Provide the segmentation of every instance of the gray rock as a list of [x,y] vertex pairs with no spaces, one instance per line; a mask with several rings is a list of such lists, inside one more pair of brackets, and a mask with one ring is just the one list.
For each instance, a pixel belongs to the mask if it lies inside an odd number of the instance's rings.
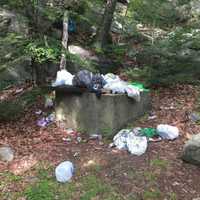
[[200,2],[198,0],[194,0],[190,2],[191,10],[191,14],[196,17],[199,17],[200,15]]
[[192,164],[199,165],[200,167],[200,134],[196,134],[198,135],[194,135],[189,141],[188,140],[184,147],[182,158],[183,160]]
[[9,32],[13,32],[20,33],[26,35],[28,34],[28,28],[27,24],[26,19],[22,16],[13,12],[9,11],[5,9],[0,8],[0,31],[1,29],[0,35],[4,35],[2,34]]
[[12,161],[14,157],[14,153],[12,149],[9,147],[0,147],[0,160],[4,161],[8,161],[8,162]]
[[91,59],[95,59],[95,57],[96,56],[92,55],[92,52],[79,46],[73,45],[69,45],[68,48],[69,52],[72,54],[80,56],[80,58],[84,59],[87,58],[93,60]]
[[11,62],[9,62],[1,66],[0,67],[0,78],[1,82],[11,81],[15,83],[21,83],[27,81],[25,80],[30,80],[32,79],[32,75],[31,60],[29,57],[23,56]]
[[198,113],[191,113],[189,117],[191,120],[191,121],[196,122],[200,121],[200,114]]

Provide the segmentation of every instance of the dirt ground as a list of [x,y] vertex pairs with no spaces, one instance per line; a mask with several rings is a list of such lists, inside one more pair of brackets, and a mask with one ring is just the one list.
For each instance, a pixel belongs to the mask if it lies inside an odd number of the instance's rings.
[[[157,117],[154,119],[149,119],[149,115],[146,115],[137,121],[133,122],[132,127],[155,127],[159,124],[168,124],[177,126],[180,131],[180,137],[174,141],[151,142],[148,147],[147,152],[141,156],[137,157],[130,154],[125,151],[121,151],[114,148],[109,148],[110,141],[103,139],[102,141],[94,140],[89,140],[84,134],[80,134],[82,141],[78,143],[76,134],[69,136],[68,132],[54,123],[45,128],[41,128],[37,126],[36,121],[40,117],[34,113],[39,109],[44,109],[40,100],[17,121],[13,122],[0,123],[0,145],[9,145],[15,150],[15,159],[10,163],[0,162],[0,170],[1,174],[11,171],[17,174],[34,173],[34,166],[40,163],[47,163],[54,168],[59,163],[66,160],[72,161],[76,168],[76,172],[73,178],[75,182],[81,177],[90,173],[95,170],[99,178],[116,189],[126,199],[138,199],[185,200],[194,200],[200,199],[200,168],[183,162],[180,158],[184,144],[189,137],[200,132],[200,126],[189,119],[189,113],[198,108],[198,97],[199,95],[198,88],[190,85],[180,85],[172,88],[164,88],[154,89],[152,93],[152,113]],[[0,187],[0,193],[22,190],[28,183],[24,180],[16,185],[14,181],[6,187]],[[9,92],[5,93],[1,93],[1,97],[5,96],[9,97]],[[71,137],[71,141],[65,141],[63,138]],[[24,164],[23,160],[28,160],[31,162]],[[22,169],[27,167],[27,170]]]

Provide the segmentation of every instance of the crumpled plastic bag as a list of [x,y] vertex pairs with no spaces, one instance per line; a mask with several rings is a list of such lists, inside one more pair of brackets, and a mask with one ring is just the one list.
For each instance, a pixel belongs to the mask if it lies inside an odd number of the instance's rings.
[[105,84],[105,81],[102,75],[98,74],[94,74],[91,72],[87,70],[82,70],[80,71],[74,76],[73,81],[72,80],[74,86],[82,87],[86,87],[87,88],[91,91],[96,91],[102,89]]
[[103,75],[103,77],[107,84],[108,83],[117,82],[121,81],[121,78],[120,80],[119,76],[116,75],[111,73],[107,73],[109,74]]
[[139,89],[138,89],[131,85],[127,85],[125,89],[126,93],[127,93],[128,97],[130,97],[134,99],[138,102],[140,102],[140,93]]
[[131,132],[128,136],[127,141],[127,145],[128,151],[132,154],[139,156],[145,153],[147,148],[148,144],[147,138],[144,136],[137,136],[132,133]]
[[127,93],[127,96],[134,99],[138,102],[140,101],[140,89],[139,89],[131,84],[129,84],[126,82],[120,79],[120,77],[111,73],[109,73],[103,76],[103,77],[106,82],[105,86],[104,84],[104,89],[109,90],[111,90],[113,94],[114,93],[123,94]]
[[117,148],[121,150],[122,149],[127,149],[127,140],[128,134],[132,131],[129,129],[123,129],[115,135],[113,139],[113,143]]
[[72,80],[74,76],[66,70],[64,69],[63,69],[57,72],[57,74],[56,81],[51,85],[54,87],[64,85],[72,85]]
[[72,177],[74,173],[74,168],[73,164],[69,161],[66,161],[61,163],[56,167],[55,171],[55,175],[58,182],[64,183],[69,181]]
[[145,153],[147,148],[148,144],[147,138],[144,136],[139,136],[140,128],[136,128],[132,130],[128,129],[123,129],[118,133],[114,136],[113,141],[113,143],[118,149],[123,150],[121,149],[128,150],[131,154],[139,156]]
[[179,135],[179,131],[177,127],[168,125],[166,124],[160,124],[159,126],[158,124],[156,131],[157,131],[157,135],[158,134],[164,139],[172,140],[176,139]]
[[108,83],[105,85],[104,84],[104,89],[109,90],[111,90],[113,94],[119,93],[117,94],[122,94],[126,93],[126,91],[127,83],[123,81],[118,81],[114,82],[115,81]]
[[104,89],[109,90],[113,91],[111,92],[114,93],[118,93],[123,94],[127,91],[125,89],[127,85],[127,83],[123,81],[119,78],[120,77],[111,73],[109,73],[103,76],[103,77],[106,83],[104,86]]
[[55,114],[53,113],[49,115],[50,116],[44,117],[42,118],[37,121],[37,125],[41,127],[45,127],[49,125],[51,123],[55,121]]

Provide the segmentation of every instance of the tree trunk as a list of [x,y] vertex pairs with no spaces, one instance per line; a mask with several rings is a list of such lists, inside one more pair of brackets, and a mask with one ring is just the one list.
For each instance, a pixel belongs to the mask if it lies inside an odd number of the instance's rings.
[[108,42],[109,34],[113,18],[114,13],[116,8],[117,0],[107,0],[106,7],[104,13],[102,24],[99,26],[101,26],[98,31],[97,42],[100,48],[104,48]]
[[62,45],[62,52],[60,64],[60,69],[65,69],[66,67],[66,56],[65,54],[67,50],[68,42],[68,36],[69,38],[68,31],[68,11],[65,11],[63,21],[63,30]]

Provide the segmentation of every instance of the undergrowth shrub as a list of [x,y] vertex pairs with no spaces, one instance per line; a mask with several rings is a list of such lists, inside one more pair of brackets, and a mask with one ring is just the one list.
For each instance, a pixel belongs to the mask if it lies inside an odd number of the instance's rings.
[[200,58],[199,60],[200,54],[200,30],[193,30],[177,29],[177,30],[167,35],[168,36],[155,42],[153,45],[148,43],[144,46],[143,51],[141,51],[137,54],[137,58],[142,64],[143,73],[146,69],[146,82],[150,85],[170,85],[178,83],[190,83],[194,84],[199,83],[200,79]]
[[0,102],[0,121],[11,121],[16,120],[23,115],[23,114],[25,110],[26,109],[32,106],[36,101],[38,97],[38,96],[43,95],[45,91],[44,91],[40,89],[36,88],[29,91],[28,91],[23,94],[16,99],[12,100],[4,101]]

